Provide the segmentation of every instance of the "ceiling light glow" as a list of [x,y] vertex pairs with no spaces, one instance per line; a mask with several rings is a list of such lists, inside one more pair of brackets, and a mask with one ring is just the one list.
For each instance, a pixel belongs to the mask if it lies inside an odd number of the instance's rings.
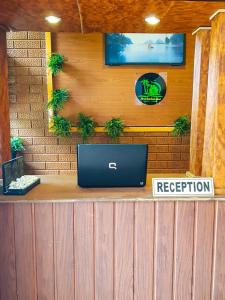
[[60,22],[61,20],[62,19],[56,16],[48,16],[44,18],[46,19],[45,20],[50,23],[52,24],[56,24]]
[[153,16],[146,17],[145,20],[147,23],[151,25],[155,25],[159,23],[160,21],[160,19],[155,16],[151,15]]

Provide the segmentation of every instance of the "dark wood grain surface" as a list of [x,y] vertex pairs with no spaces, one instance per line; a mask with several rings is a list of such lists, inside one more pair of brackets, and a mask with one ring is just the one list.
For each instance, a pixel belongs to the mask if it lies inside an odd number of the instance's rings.
[[[0,22],[16,30],[53,31],[98,32],[190,32],[201,25],[210,25],[209,17],[217,10],[224,7],[225,3],[224,1],[213,2],[209,1],[179,1],[161,0],[147,1],[143,2],[138,0],[122,0],[118,1],[102,0],[104,1],[92,0],[88,1],[82,0],[73,1],[69,0],[63,2],[59,0],[38,0],[34,1],[16,0],[11,0],[9,6],[7,0],[1,0]],[[157,15],[161,20],[160,24],[156,26],[150,26],[144,22],[144,18],[152,14]],[[48,15],[55,15],[62,18],[62,23],[55,25],[49,25],[44,18]]]
[[[10,132],[9,113],[9,109],[8,86],[8,65],[6,49],[6,32],[0,28],[0,164],[5,161],[10,159],[11,155],[10,148]],[[1,176],[1,168],[0,170],[0,178]]]
[[65,299],[70,300],[75,299],[86,300],[103,299],[170,300],[175,299],[190,300],[208,299],[219,300],[225,299],[225,253],[224,249],[225,237],[225,202],[175,202],[171,201],[159,202],[132,203],[128,202],[88,203],[83,201],[79,203],[17,204],[0,204],[0,261],[1,265],[0,280],[0,300],[35,299],[58,300]]

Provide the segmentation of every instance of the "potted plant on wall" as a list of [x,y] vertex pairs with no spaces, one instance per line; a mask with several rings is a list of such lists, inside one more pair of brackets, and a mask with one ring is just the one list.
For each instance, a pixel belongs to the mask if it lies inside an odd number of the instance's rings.
[[68,100],[70,96],[68,90],[64,89],[56,89],[52,91],[52,96],[49,102],[48,103],[48,107],[52,109],[54,111],[52,112],[56,112],[64,107],[64,105]]
[[52,91],[52,96],[49,102],[48,103],[48,108],[52,108],[53,114],[51,121],[51,128],[56,136],[67,137],[71,135],[70,131],[72,126],[71,121],[59,115],[58,112],[60,110],[64,107],[64,105],[68,100],[70,95],[69,94],[68,90],[64,89],[57,89]]
[[71,129],[72,125],[70,120],[66,119],[61,116],[57,114],[56,114],[54,115],[53,115],[51,123],[51,128],[53,131],[55,135],[62,137],[67,137],[71,136]]
[[106,121],[105,126],[105,131],[107,135],[111,138],[114,143],[118,143],[119,141],[119,137],[123,134],[125,126],[124,122],[119,118],[113,118],[110,120]]
[[181,136],[189,133],[190,132],[191,124],[190,120],[188,116],[184,115],[185,116],[181,116],[176,120],[175,120],[173,124],[174,128],[172,132],[173,135],[176,136]]
[[48,66],[50,69],[53,76],[54,76],[60,71],[63,69],[63,65],[65,60],[64,56],[59,53],[52,53],[50,57],[48,62]]
[[25,150],[24,143],[21,137],[11,137],[10,140],[11,153],[12,159],[15,158],[16,158],[17,154]]
[[96,126],[97,125],[93,118],[82,113],[79,113],[78,116],[78,120],[77,125],[78,133],[81,135],[83,143],[86,143],[88,138],[89,137],[94,135]]

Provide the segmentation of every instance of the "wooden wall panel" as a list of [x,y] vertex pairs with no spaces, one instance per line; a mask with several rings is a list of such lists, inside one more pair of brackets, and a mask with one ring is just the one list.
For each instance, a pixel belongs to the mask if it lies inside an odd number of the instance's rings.
[[176,205],[175,228],[174,253],[174,289],[173,294],[174,292],[175,299],[183,299],[187,300],[192,299],[192,268],[193,260],[192,262],[193,254],[193,240],[194,236],[193,232],[194,228],[194,203],[186,202],[177,202]]
[[134,278],[133,260],[134,250],[134,203],[115,203],[115,236],[114,245],[115,249],[114,252],[115,258],[114,285],[114,300],[133,300]]
[[170,202],[115,202],[82,203],[28,204],[0,204],[0,261],[1,265],[0,280],[0,300],[36,299],[45,300],[78,299],[85,300],[118,299],[147,300],[156,299],[190,300],[225,299],[225,256],[224,252],[225,236],[225,202]]
[[[62,115],[70,118],[75,124],[77,112],[83,112],[94,117],[100,126],[107,120],[113,117],[121,117],[125,122],[127,126],[171,126],[174,120],[180,116],[191,113],[192,84],[194,41],[193,37],[187,33],[187,46],[186,65],[178,67],[172,66],[119,66],[115,67],[105,66],[104,61],[104,39],[103,35],[99,33],[93,34],[57,33],[52,35],[52,48],[54,52],[60,52],[66,57],[67,61],[64,68],[64,72],[60,72],[54,79],[54,88],[68,88],[71,94],[71,98],[62,111]],[[134,89],[136,80],[142,75],[148,72],[167,72],[167,97],[158,105],[138,105],[136,102]]]
[[156,273],[155,282],[155,299],[162,300],[166,299],[168,300],[173,299],[173,263],[174,232],[174,214],[175,206],[173,202],[160,202],[156,204],[156,224],[156,228],[155,230],[156,234],[155,269],[155,275]]
[[14,213],[15,235],[16,264],[17,284],[17,290],[18,300],[28,300],[37,298],[36,289],[36,261],[34,240],[33,223],[33,215],[32,204],[19,204],[15,207],[14,205]]
[[42,300],[49,299],[55,299],[55,294],[54,259],[54,249],[53,242],[54,244],[53,221],[53,204],[36,204],[35,207],[35,221],[34,219],[35,229],[36,258],[37,268],[37,295],[38,299]]
[[210,30],[207,28],[203,28],[196,33],[195,42],[194,70],[193,85],[192,107],[191,128],[190,156],[190,172],[197,176],[200,176],[202,171],[202,163],[203,151],[204,139],[205,121],[206,103],[207,97],[208,75],[209,56],[210,46]]
[[0,300],[13,300],[17,299],[17,292],[16,288],[17,284],[15,258],[14,225],[14,204],[2,204],[0,207]]
[[194,250],[193,273],[193,299],[199,299],[210,300],[211,298],[212,266],[213,268],[213,254],[214,232],[214,208],[215,204],[211,202],[195,202],[195,215]]
[[215,220],[217,229],[216,232],[216,239],[214,253],[215,259],[215,263],[213,287],[213,299],[225,299],[225,253],[224,249],[225,241],[225,203],[219,203],[217,209],[217,215],[216,213],[217,220]]
[[[8,65],[6,43],[6,32],[0,28],[0,83],[0,164],[5,161],[10,159],[11,155],[10,146],[10,129],[9,112],[9,108],[8,85]],[[1,175],[1,168],[0,170],[0,177]]]
[[203,159],[202,174],[204,176],[209,176],[214,178],[214,184],[217,189],[221,189],[225,188],[225,137],[224,133],[225,129],[225,56],[225,13],[218,13],[212,21],[211,37],[210,44],[209,71],[206,116],[205,132],[204,141]]
[[155,222],[154,213],[154,201],[150,205],[147,203],[135,203],[135,213],[134,220],[135,224],[134,233],[134,300],[139,300],[152,299],[153,295],[154,277],[154,220]]
[[77,203],[74,207],[74,242],[75,264],[75,300],[85,300],[94,299],[95,290],[94,289],[95,282],[94,261],[95,250],[94,245],[94,223],[93,225],[94,217],[94,212],[93,203]]
[[73,236],[74,238],[73,229],[73,204],[65,203],[54,204],[54,227],[55,231],[54,233],[55,241],[54,246],[55,260],[56,296],[56,300],[67,299],[71,300],[75,299],[74,294],[74,284],[75,280],[74,275],[74,253]]
[[94,225],[95,229],[94,237],[95,235],[95,250],[94,248],[95,256],[95,299],[102,300],[113,300],[114,298],[113,282],[114,272],[114,257],[113,259],[114,251],[113,245],[114,243],[114,232],[113,228],[114,222],[114,204],[109,202],[107,203],[95,203],[95,221]]

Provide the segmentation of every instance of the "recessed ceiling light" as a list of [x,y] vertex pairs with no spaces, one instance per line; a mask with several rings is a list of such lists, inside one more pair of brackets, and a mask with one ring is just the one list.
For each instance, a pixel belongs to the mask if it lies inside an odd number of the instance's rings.
[[44,20],[48,20],[46,21],[52,24],[55,24],[60,22],[61,20],[62,19],[56,16],[48,16],[44,18],[46,19]]
[[145,20],[147,23],[151,25],[155,25],[159,23],[160,21],[160,19],[155,16],[151,15],[153,16],[146,17]]

